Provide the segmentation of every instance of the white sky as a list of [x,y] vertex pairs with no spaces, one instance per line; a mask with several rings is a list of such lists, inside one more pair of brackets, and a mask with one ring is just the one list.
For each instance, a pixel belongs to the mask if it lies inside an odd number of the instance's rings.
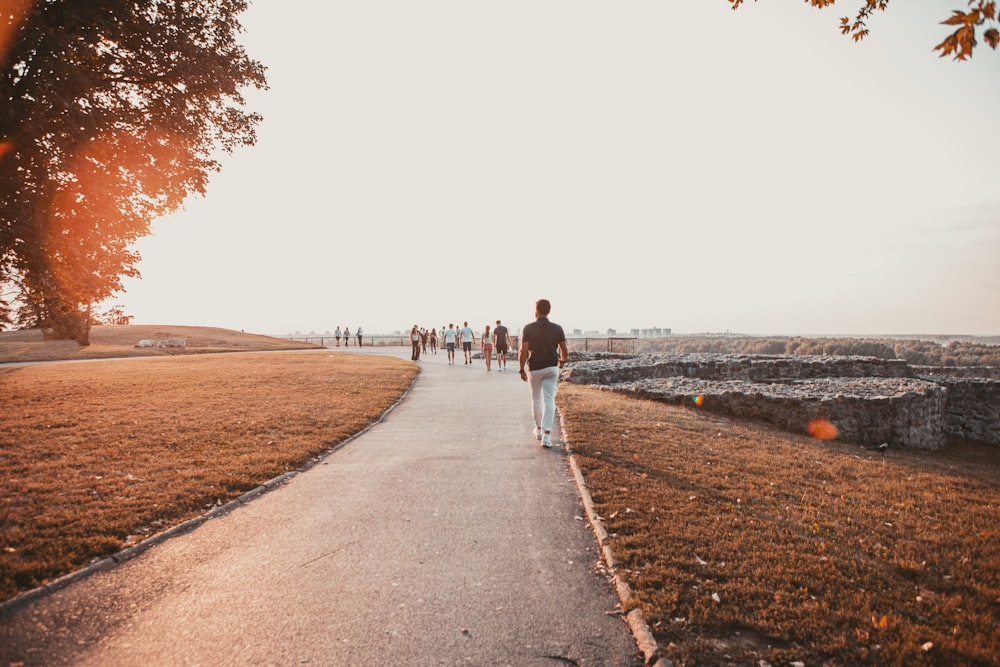
[[798,0],[760,0],[733,12],[726,0],[551,1],[256,0],[244,19],[248,52],[267,66],[271,90],[250,95],[250,106],[264,115],[257,145],[226,157],[205,198],[190,199],[185,210],[154,223],[154,234],[140,242],[142,280],[130,280],[119,300],[136,323],[210,325],[271,334],[333,330],[338,325],[377,334],[467,320],[477,330],[499,318],[514,329],[533,319],[533,302],[542,296],[553,301],[552,319],[571,331],[665,327],[677,333],[724,332],[756,334],[1000,334],[1000,85],[1000,55],[982,44],[971,63],[940,59],[932,49],[949,31],[939,24],[962,0],[897,1],[870,22],[871,35],[859,45],[838,33],[838,17],[855,13],[862,0],[819,11]]

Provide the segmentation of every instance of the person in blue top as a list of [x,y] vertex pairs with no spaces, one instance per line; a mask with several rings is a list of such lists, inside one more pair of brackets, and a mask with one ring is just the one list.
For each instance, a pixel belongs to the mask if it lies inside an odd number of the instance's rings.
[[453,365],[455,357],[455,345],[457,337],[457,333],[453,323],[449,323],[447,330],[442,327],[442,332],[446,345],[448,365]]
[[467,321],[465,321],[462,329],[459,330],[459,337],[461,341],[465,359],[464,364],[472,364],[472,347],[475,342],[475,336],[473,330],[469,326]]
[[529,382],[531,390],[531,407],[535,427],[534,432],[536,439],[541,440],[544,447],[552,447],[551,432],[555,415],[555,400],[559,371],[568,359],[568,351],[564,331],[560,325],[550,322],[548,316],[552,305],[547,299],[539,299],[535,305],[535,321],[526,325],[522,328],[518,362],[520,376],[523,381]]

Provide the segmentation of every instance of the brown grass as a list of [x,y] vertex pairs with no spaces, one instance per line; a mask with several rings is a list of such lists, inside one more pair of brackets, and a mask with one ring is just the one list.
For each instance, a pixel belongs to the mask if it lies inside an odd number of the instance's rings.
[[[150,356],[173,356],[214,352],[307,349],[317,347],[307,343],[210,327],[143,325],[131,325],[117,326],[103,325],[91,327],[90,346],[82,347],[72,341],[45,341],[40,330],[0,332],[0,362],[19,362]],[[144,339],[153,340],[182,339],[186,340],[186,348],[136,348],[135,344]]]
[[890,450],[885,457],[851,443],[817,441],[749,423],[733,421],[690,407],[671,406],[573,385],[560,388],[559,403],[571,441],[625,577],[667,656],[677,665],[757,665],[761,659],[775,665],[981,665],[1000,665],[1000,448],[955,441],[943,452]]
[[402,395],[417,374],[415,366],[397,359],[316,351],[189,356],[0,368],[0,599],[6,599],[202,513],[302,464],[372,423]]

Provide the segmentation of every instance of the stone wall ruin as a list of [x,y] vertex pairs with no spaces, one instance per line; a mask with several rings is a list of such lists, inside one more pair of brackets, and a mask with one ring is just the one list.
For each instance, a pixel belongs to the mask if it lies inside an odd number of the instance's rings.
[[566,380],[669,403],[688,404],[698,396],[701,407],[746,419],[759,419],[793,432],[804,432],[813,419],[824,419],[836,425],[841,439],[872,445],[888,443],[890,447],[908,447],[935,450],[944,447],[948,435],[1000,445],[1000,382],[989,368],[976,375],[972,368],[953,373],[943,368],[911,367],[903,360],[885,360],[873,357],[712,354],[625,355],[574,353],[564,375]]

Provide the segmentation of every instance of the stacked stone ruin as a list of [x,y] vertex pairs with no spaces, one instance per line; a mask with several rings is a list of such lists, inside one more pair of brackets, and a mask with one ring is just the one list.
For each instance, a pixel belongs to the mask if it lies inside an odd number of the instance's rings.
[[623,355],[574,353],[564,375],[565,380],[669,403],[691,405],[696,397],[701,408],[741,418],[762,420],[792,432],[805,432],[808,424],[819,418],[835,425],[840,439],[876,446],[886,442],[891,447],[907,447],[936,450],[944,447],[949,435],[1000,445],[1000,382],[994,369],[953,369],[909,366],[904,360],[885,360],[873,357],[712,354]]

